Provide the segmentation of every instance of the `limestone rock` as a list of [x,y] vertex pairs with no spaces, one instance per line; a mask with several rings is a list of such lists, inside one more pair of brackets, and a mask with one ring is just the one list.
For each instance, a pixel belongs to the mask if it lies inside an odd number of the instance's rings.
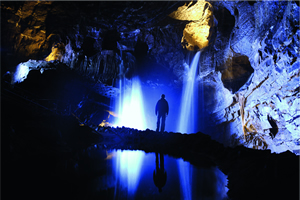
[[214,24],[213,13],[211,4],[205,1],[198,1],[192,5],[193,1],[192,1],[187,5],[182,6],[168,16],[178,20],[186,20],[192,22],[188,23],[183,31],[183,36],[181,42],[184,48],[189,49],[187,50],[193,51],[197,49],[202,49],[208,46],[210,38],[211,37]]
[[[282,152],[288,150],[293,151],[299,149],[297,142],[299,139],[299,120],[297,108],[293,107],[294,103],[298,106],[299,98],[299,72],[300,74],[298,47],[299,42],[298,31],[299,23],[298,19],[299,13],[299,7],[293,2],[279,2],[275,3],[267,2],[256,2],[253,6],[244,1],[243,3],[238,3],[232,7],[237,22],[233,31],[232,39],[230,44],[235,53],[239,53],[248,56],[251,66],[254,70],[252,79],[246,90],[238,91],[239,95],[245,95],[245,100],[243,110],[245,118],[244,128],[234,129],[241,143],[252,148],[268,148],[275,152]],[[232,105],[225,109],[226,122],[234,124],[233,126],[243,126],[241,116],[234,116],[238,109],[233,108],[237,105]],[[243,130],[246,130],[246,136],[250,136],[244,141],[243,137]],[[277,23],[270,19],[280,19]],[[227,126],[224,122],[224,126]]]

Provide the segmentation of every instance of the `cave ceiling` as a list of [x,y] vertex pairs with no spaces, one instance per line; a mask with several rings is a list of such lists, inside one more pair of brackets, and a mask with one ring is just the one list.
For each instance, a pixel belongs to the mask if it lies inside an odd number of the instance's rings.
[[[2,47],[4,55],[4,61],[14,66],[29,59],[50,61],[56,59],[65,63],[75,58],[77,66],[70,66],[80,68],[86,55],[90,65],[97,65],[93,59],[101,54],[103,58],[104,65],[118,65],[118,63],[107,63],[107,57],[112,55],[112,51],[120,56],[123,61],[131,57],[125,65],[135,62],[134,66],[125,67],[128,71],[127,78],[131,76],[133,69],[142,75],[148,73],[150,67],[154,77],[162,71],[164,77],[170,73],[175,79],[182,80],[184,59],[185,53],[183,48],[193,51],[206,47],[212,34],[213,20],[212,5],[204,1],[195,2],[173,1],[116,1],[62,2],[58,1],[50,2],[2,2],[1,6],[2,12],[2,26],[5,31],[2,35]],[[199,13],[192,17],[188,14],[189,17],[182,17],[182,13],[190,13]],[[112,75],[103,75],[110,80]],[[9,67],[3,71],[12,70]],[[111,59],[116,60],[113,55]],[[119,69],[112,69],[113,72]],[[69,58],[72,53],[73,58]]]
[[[88,65],[97,67],[99,60],[93,58],[101,56],[102,63],[100,67],[105,68],[109,65],[112,66],[112,70],[103,70],[116,72],[111,74],[103,74],[104,79],[100,77],[96,77],[104,82],[109,82],[114,74],[120,72],[114,67],[119,65],[118,60],[114,54],[117,53],[125,63],[128,72],[126,77],[130,78],[134,67],[140,74],[146,74],[150,65],[153,68],[160,68],[167,73],[173,70],[174,65],[180,68],[182,62],[178,61],[183,58],[182,52],[178,52],[181,48],[180,41],[184,25],[189,22],[175,20],[168,16],[168,15],[186,3],[182,1],[146,1],[142,2],[136,1],[98,1],[82,2],[78,1],[72,2],[67,1],[65,2],[56,1],[52,2],[1,2],[2,29],[2,42],[2,50],[4,66],[3,71],[13,71],[13,66],[17,66],[20,62],[25,62],[30,59],[51,61],[52,60],[59,60],[74,68],[80,69],[84,64],[85,55],[88,60]],[[153,75],[157,74],[157,70],[153,70]],[[88,77],[89,73],[82,72]],[[71,65],[70,62],[75,63],[76,66]],[[132,63],[138,63],[133,66]],[[173,58],[178,54],[177,58]]]
[[[78,42],[85,43],[87,37],[93,38],[100,41],[107,40],[112,43],[127,38],[133,37],[142,29],[152,29],[155,27],[163,27],[173,22],[167,15],[169,14],[184,2],[168,1],[155,2],[147,1],[142,2],[136,1],[132,2],[126,1],[110,1],[72,2],[68,1],[64,2],[33,2],[2,2],[1,6],[3,27],[7,30],[2,34],[2,38],[9,39],[2,41],[4,46],[21,55],[37,59],[44,55],[36,55],[35,50],[39,49],[39,54],[44,49],[49,52],[53,44],[61,41],[65,43],[67,39],[76,40],[76,36],[83,40],[77,42],[77,47],[82,47]],[[34,46],[22,49],[21,41]],[[114,44],[104,44],[104,48],[108,49],[112,49]],[[16,43],[13,48],[8,45],[12,43]]]

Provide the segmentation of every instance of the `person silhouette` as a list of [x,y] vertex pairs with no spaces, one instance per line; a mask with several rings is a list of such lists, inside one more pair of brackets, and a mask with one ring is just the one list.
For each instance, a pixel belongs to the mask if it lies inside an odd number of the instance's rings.
[[[160,129],[161,132],[164,132],[165,126],[165,122],[167,114],[168,116],[169,111],[169,107],[168,103],[165,99],[165,95],[163,93],[161,96],[161,99],[157,102],[155,110],[155,114],[157,115],[157,127],[156,132],[159,132],[159,127]],[[161,126],[160,128],[160,118],[161,120]]]
[[[155,153],[156,157],[156,168],[153,173],[153,177],[154,183],[159,190],[159,192],[162,192],[162,188],[166,183],[167,178],[167,174],[164,168],[164,156],[165,155],[161,154],[158,156],[158,153]],[[159,157],[160,155],[160,159],[159,161]]]

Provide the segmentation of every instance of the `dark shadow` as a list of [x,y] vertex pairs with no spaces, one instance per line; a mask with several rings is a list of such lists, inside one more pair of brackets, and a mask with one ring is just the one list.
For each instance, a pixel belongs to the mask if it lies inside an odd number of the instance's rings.
[[238,55],[234,57],[233,57],[229,66],[224,66],[224,70],[220,71],[222,72],[222,77],[221,77],[224,87],[231,91],[233,94],[240,90],[248,81],[254,71],[254,70],[251,65],[248,57],[243,55]]
[[246,1],[250,4],[249,5],[253,6],[256,2],[257,1]]
[[230,35],[235,24],[235,19],[233,15],[232,16],[229,10],[225,8],[221,8],[216,12],[214,14],[218,22],[218,30],[221,34],[223,36],[227,38],[229,38]]
[[96,48],[95,50],[95,45],[93,45],[97,42],[96,41],[94,38],[89,37],[85,37],[82,45],[83,53],[88,56],[90,57],[91,56],[95,55],[97,52]]
[[106,32],[105,32],[103,36],[102,47],[103,50],[114,50],[115,52],[119,52],[119,49],[117,47],[117,42],[121,39],[120,37],[120,33],[116,30],[110,30]]
[[270,135],[272,139],[274,139],[278,132],[278,127],[274,119],[268,115],[267,118],[269,122],[272,127],[271,129],[270,127]]
[[155,160],[156,166],[156,168],[153,173],[153,177],[154,183],[159,190],[159,192],[162,192],[162,188],[166,183],[167,177],[167,173],[164,168],[164,156],[163,154],[155,153],[156,157],[156,162]]
[[149,47],[148,47],[147,43],[142,41],[139,38],[134,48],[134,56],[136,57],[137,61],[142,61],[147,55]]

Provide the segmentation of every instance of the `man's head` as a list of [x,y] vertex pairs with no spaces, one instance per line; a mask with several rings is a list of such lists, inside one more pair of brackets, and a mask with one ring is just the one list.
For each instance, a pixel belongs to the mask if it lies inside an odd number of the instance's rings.
[[163,93],[161,96],[162,99],[165,99],[165,95]]

